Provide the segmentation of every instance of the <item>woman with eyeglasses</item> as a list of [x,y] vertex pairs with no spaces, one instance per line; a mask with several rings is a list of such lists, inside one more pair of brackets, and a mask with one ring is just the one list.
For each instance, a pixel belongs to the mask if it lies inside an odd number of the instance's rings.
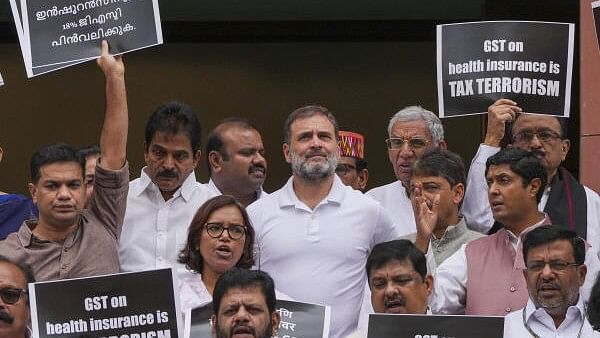
[[180,305],[183,312],[212,302],[212,293],[216,282],[220,275],[234,267],[249,269],[254,263],[253,249],[255,232],[250,223],[248,215],[244,207],[233,197],[229,195],[222,195],[211,198],[199,208],[191,222],[188,232],[187,241],[177,260],[195,273],[180,280]]

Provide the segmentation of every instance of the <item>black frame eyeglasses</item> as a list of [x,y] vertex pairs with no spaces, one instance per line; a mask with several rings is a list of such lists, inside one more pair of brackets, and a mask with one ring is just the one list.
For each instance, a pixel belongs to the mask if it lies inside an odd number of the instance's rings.
[[16,288],[10,287],[6,287],[4,288],[0,288],[0,297],[5,304],[9,304],[11,305],[17,303],[21,297],[22,294],[28,294],[27,290]]
[[513,143],[530,143],[535,136],[541,142],[548,143],[558,139],[562,139],[561,135],[555,131],[542,129],[537,131],[531,130],[526,130],[518,133],[513,136]]
[[576,267],[581,265],[574,262],[568,262],[560,260],[553,261],[531,261],[526,263],[527,270],[530,272],[537,273],[543,271],[547,264],[553,272],[563,272],[568,268],[572,266]]
[[412,138],[408,138],[392,137],[385,140],[386,144],[389,149],[402,149],[406,143],[410,149],[415,150],[420,149],[426,147],[430,143],[427,139],[418,137]]
[[246,232],[246,227],[241,225],[231,224],[227,227],[222,223],[214,222],[209,223],[205,223],[204,227],[208,235],[213,238],[219,238],[223,233],[226,230],[230,238],[235,240],[240,239],[245,236]]

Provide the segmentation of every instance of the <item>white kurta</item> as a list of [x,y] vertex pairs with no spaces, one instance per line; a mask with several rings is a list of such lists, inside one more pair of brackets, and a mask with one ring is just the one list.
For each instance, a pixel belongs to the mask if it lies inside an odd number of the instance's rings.
[[416,232],[416,226],[411,201],[406,192],[406,190],[400,181],[395,181],[395,182],[369,190],[365,194],[378,201],[389,214],[395,224],[396,230],[399,236],[409,235]]
[[[488,188],[485,176],[485,164],[487,159],[498,152],[500,148],[481,144],[471,164],[467,179],[467,185],[462,207],[462,213],[468,221],[469,226],[474,230],[484,233],[489,231],[494,222],[488,199]],[[586,194],[587,210],[587,242],[592,246],[592,250],[600,257],[600,197],[596,192],[584,186]],[[541,212],[545,208],[549,193],[548,188],[537,207]]]
[[338,177],[334,175],[334,182],[328,195],[312,210],[298,199],[293,189],[292,178],[279,190],[249,206],[248,211],[256,233],[256,267],[267,272],[273,277],[277,288],[298,301],[330,305],[332,309],[330,337],[335,338],[345,337],[356,328],[361,303],[366,280],[365,264],[369,253],[375,244],[396,238],[391,219],[379,204],[357,191],[345,186]]
[[[575,338],[579,337],[584,338],[600,337],[600,333],[593,330],[585,315],[585,310],[581,296],[578,302],[575,306],[570,306],[567,310],[566,316],[563,322],[556,328],[553,320],[547,312],[543,308],[537,309],[530,298],[525,308],[517,311],[512,312],[505,317],[504,330],[504,338],[527,337],[532,337],[523,320],[523,311],[525,311],[525,321],[530,330],[541,338]],[[579,335],[580,329],[582,333]]]
[[131,181],[128,195],[126,212],[119,244],[119,255],[122,271],[136,271],[168,267],[173,267],[179,277],[189,274],[184,265],[177,262],[177,258],[187,239],[187,231],[193,217],[200,206],[215,194],[204,185],[197,182],[193,171],[186,179],[180,188],[176,191],[171,199],[165,201],[157,187],[143,169],[139,178]]

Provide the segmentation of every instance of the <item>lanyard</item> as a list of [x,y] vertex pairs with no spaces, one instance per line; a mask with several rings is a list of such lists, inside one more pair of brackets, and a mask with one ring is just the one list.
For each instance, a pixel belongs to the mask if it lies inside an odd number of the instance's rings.
[[[526,315],[525,312],[526,308],[523,308],[522,313],[522,317],[523,323],[528,332],[530,333],[533,338],[542,338],[536,334],[530,327],[527,323],[526,319]],[[584,318],[579,329],[579,331],[577,337],[578,338],[580,338],[582,330],[585,320],[585,318]]]

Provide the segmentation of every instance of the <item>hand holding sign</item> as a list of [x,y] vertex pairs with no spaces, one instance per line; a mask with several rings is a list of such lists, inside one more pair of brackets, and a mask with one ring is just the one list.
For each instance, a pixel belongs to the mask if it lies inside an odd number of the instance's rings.
[[520,113],[522,109],[518,107],[516,102],[508,99],[499,99],[488,108],[488,116],[487,129],[484,144],[495,147],[499,147],[506,131],[506,124],[515,121],[516,113]]
[[97,60],[97,64],[102,70],[104,74],[107,78],[114,76],[118,77],[122,77],[124,75],[125,69],[121,55],[112,56],[109,52],[109,45],[107,41],[103,39],[101,49],[101,56]]

